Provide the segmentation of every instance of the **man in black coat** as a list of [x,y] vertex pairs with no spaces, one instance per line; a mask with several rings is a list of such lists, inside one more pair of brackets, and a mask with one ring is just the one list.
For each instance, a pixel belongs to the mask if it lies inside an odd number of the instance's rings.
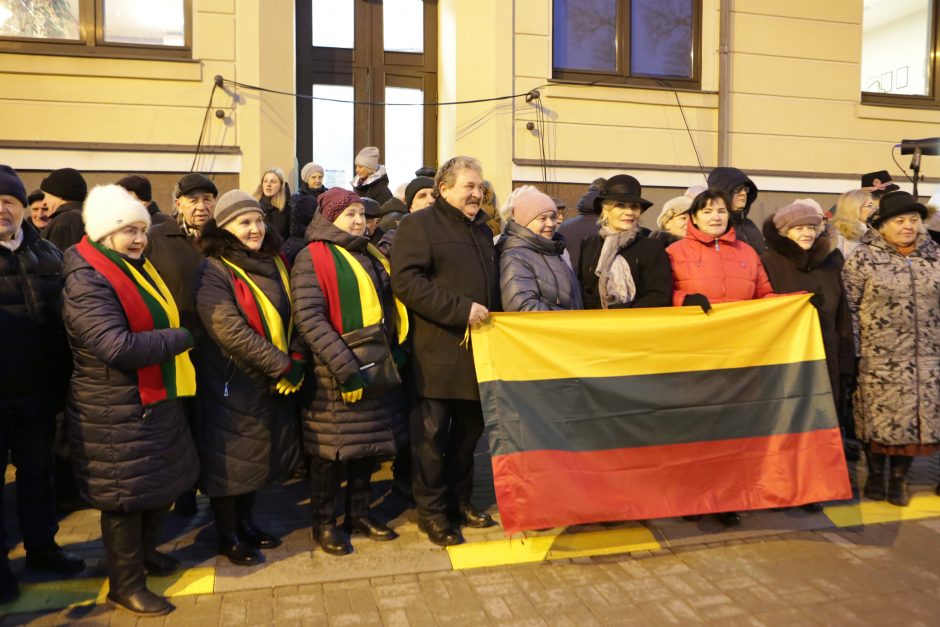
[[730,224],[735,230],[736,238],[750,245],[760,255],[766,251],[766,247],[761,230],[754,222],[747,217],[750,210],[758,195],[758,189],[755,183],[739,169],[731,167],[718,167],[710,172],[707,179],[709,189],[724,191],[731,199],[731,205],[728,209],[730,213]]
[[63,252],[71,246],[79,242],[84,234],[84,223],[82,217],[82,205],[88,193],[87,184],[80,172],[72,168],[63,168],[54,171],[41,182],[40,188],[44,193],[44,207],[52,214],[49,222],[42,232],[42,238],[50,241]]
[[471,347],[462,344],[467,327],[483,322],[500,304],[497,256],[481,205],[484,193],[482,167],[473,157],[454,157],[442,166],[435,181],[435,203],[426,210],[406,216],[398,227],[392,264],[392,286],[396,294],[414,314],[414,373],[422,409],[412,414],[411,434],[414,463],[413,493],[419,516],[419,527],[436,544],[444,546],[461,542],[461,536],[451,519],[468,526],[485,527],[494,524],[491,518],[471,505],[474,448],[483,432],[483,419]]
[[173,218],[168,214],[161,211],[157,203],[152,199],[152,186],[150,180],[144,176],[135,174],[126,176],[118,180],[116,184],[124,188],[145,205],[151,217],[152,226],[174,222]]
[[[0,466],[4,473],[10,453],[16,468],[17,513],[27,555],[25,566],[67,575],[83,571],[84,563],[80,557],[62,550],[54,541],[58,529],[53,512],[53,456],[54,414],[63,409],[71,361],[60,313],[62,254],[53,244],[40,238],[37,230],[24,219],[27,197],[25,188],[13,169],[0,164],[0,318],[3,340],[0,344],[0,363],[5,364],[0,386]],[[6,533],[3,524],[3,497],[0,483],[0,605],[17,597],[18,587],[7,560]]]

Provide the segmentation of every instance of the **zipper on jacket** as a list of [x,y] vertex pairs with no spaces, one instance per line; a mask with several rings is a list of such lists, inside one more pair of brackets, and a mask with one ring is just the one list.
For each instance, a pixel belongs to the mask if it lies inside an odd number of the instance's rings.
[[716,251],[720,251],[720,247],[719,240],[720,239],[716,238],[714,240],[714,247]]

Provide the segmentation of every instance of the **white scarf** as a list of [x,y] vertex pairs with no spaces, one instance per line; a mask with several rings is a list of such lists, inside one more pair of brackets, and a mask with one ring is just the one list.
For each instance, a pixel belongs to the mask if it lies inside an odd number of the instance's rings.
[[6,240],[0,241],[0,245],[12,251],[16,251],[22,243],[24,236],[22,226],[10,240]]

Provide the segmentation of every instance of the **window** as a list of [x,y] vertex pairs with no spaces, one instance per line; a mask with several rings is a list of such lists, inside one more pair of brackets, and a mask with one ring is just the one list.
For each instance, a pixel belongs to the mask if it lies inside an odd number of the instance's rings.
[[701,0],[553,0],[553,75],[554,79],[646,86],[666,86],[696,89],[700,88]]
[[0,0],[0,51],[39,54],[56,54],[113,57],[142,57],[191,58],[191,27],[190,20],[191,0],[43,0]]
[[861,72],[862,102],[917,107],[940,107],[940,83],[937,76],[935,56],[940,49],[938,29],[938,0],[864,0]]

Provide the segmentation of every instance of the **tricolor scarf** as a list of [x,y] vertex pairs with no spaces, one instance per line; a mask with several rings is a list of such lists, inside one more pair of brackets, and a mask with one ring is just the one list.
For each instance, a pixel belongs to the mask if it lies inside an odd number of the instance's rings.
[[[149,261],[144,260],[143,271],[150,280],[117,253],[89,240],[86,234],[76,247],[77,252],[111,284],[126,315],[131,332],[140,333],[160,329],[180,328],[179,313],[174,299],[160,275]],[[187,351],[163,362],[142,367],[137,370],[138,385],[142,406],[148,406],[167,399],[196,395],[195,372]]]
[[[317,241],[309,244],[313,265],[325,299],[329,318],[333,327],[341,334],[379,323],[383,320],[381,300],[375,286],[362,264],[344,248],[328,242]],[[408,333],[408,313],[403,303],[395,296],[397,337],[399,344],[404,343]],[[390,267],[387,258],[370,243],[367,247],[367,253],[380,262],[390,277]]]
[[[287,325],[272,302],[243,269],[224,257],[220,260],[229,267],[234,284],[236,300],[252,329],[283,352],[288,353],[293,327],[293,306]],[[285,294],[290,302],[291,296],[288,271],[284,262],[278,255],[274,258]]]

